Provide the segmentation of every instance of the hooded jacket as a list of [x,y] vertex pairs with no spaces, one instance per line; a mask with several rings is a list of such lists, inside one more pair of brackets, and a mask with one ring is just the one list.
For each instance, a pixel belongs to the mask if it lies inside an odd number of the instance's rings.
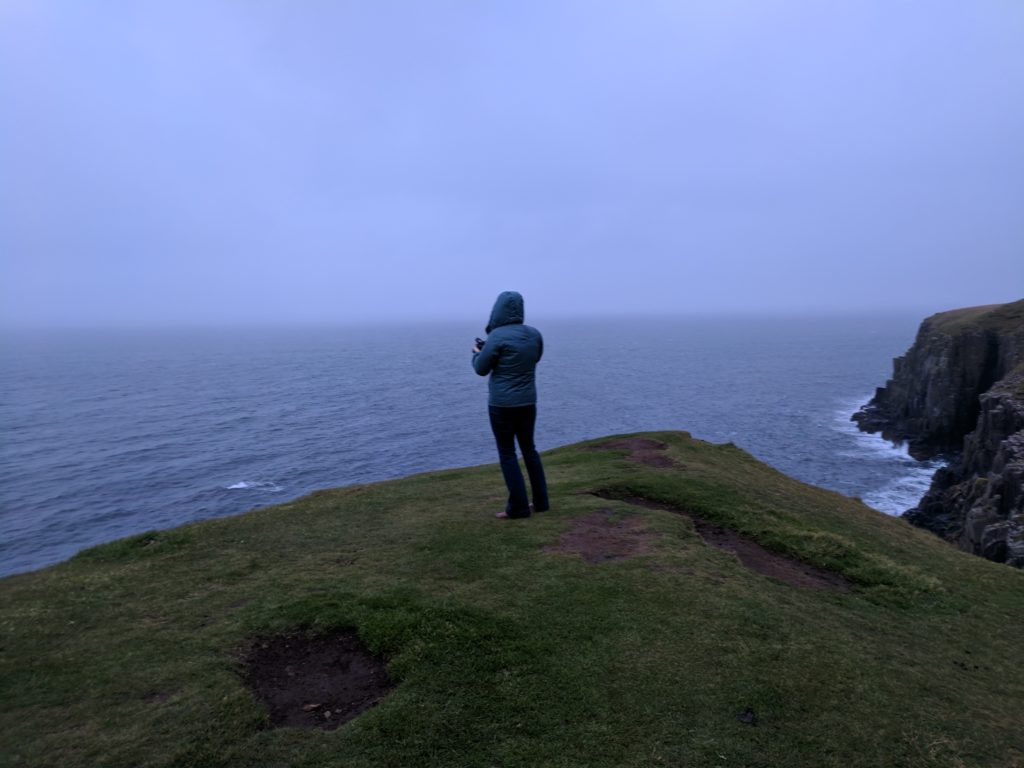
[[503,292],[498,296],[491,313],[489,322],[486,328],[487,339],[481,351],[473,354],[472,365],[478,375],[483,376],[490,374],[489,387],[489,405],[497,407],[517,407],[535,404],[537,400],[535,380],[535,368],[543,353],[543,338],[539,331],[524,324],[524,299],[518,292]]

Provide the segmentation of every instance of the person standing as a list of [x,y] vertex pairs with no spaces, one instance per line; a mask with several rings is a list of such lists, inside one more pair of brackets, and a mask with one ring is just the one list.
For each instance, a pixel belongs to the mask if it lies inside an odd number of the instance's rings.
[[[496,441],[501,469],[509,494],[505,510],[495,515],[501,519],[530,517],[531,510],[541,512],[550,509],[545,476],[541,460],[534,443],[537,398],[535,378],[535,369],[543,354],[543,337],[537,329],[524,324],[524,300],[519,292],[507,291],[501,293],[494,304],[486,330],[487,341],[478,339],[473,348],[472,366],[479,376],[490,375],[488,404],[490,424]],[[519,445],[530,481],[533,505],[529,504],[525,483],[516,455],[516,440]]]

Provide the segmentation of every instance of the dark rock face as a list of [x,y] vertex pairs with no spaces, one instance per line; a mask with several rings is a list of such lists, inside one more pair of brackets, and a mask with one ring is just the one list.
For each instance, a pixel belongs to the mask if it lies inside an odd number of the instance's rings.
[[852,418],[863,431],[879,432],[887,439],[907,443],[912,456],[921,459],[947,454],[952,464],[936,473],[930,489],[917,507],[906,514],[908,521],[933,531],[965,550],[998,561],[1024,568],[1024,300],[1010,304],[940,313],[924,321],[909,352],[894,361],[894,377]]

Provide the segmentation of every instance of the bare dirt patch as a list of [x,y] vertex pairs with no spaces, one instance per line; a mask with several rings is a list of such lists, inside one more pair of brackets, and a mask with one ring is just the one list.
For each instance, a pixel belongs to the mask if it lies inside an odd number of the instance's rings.
[[369,652],[352,631],[323,636],[286,635],[255,641],[243,660],[245,682],[268,708],[272,727],[316,728],[332,730],[378,703],[394,686],[387,674],[383,661]]
[[668,511],[685,516],[692,521],[698,534],[706,544],[733,553],[742,565],[755,572],[778,580],[795,587],[815,589],[829,589],[848,593],[852,587],[850,581],[838,574],[769,550],[751,539],[735,531],[711,522],[700,516],[671,505],[636,496],[619,496],[609,492],[598,491],[593,494],[601,498],[618,500],[637,506]]
[[627,458],[656,468],[668,468],[681,466],[680,464],[663,453],[668,447],[665,443],[649,438],[637,437],[610,440],[590,447],[590,450],[626,450],[630,452]]
[[612,560],[631,558],[648,553],[654,536],[646,531],[642,520],[635,518],[621,518],[613,521],[613,511],[602,509],[572,520],[569,528],[562,533],[558,543],[545,547],[545,551],[580,555],[586,562],[594,564]]

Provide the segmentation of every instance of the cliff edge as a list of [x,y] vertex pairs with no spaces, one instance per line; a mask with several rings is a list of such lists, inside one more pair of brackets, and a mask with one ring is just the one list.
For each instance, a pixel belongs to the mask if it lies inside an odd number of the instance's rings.
[[931,534],[846,496],[797,482],[733,445],[712,445],[676,431],[609,436],[544,452],[551,509],[522,520],[495,520],[506,499],[498,465],[467,467],[315,493],[283,504],[109,542],[45,569],[0,579],[0,764],[6,768],[229,768],[236,766],[346,768],[487,766],[585,768],[696,766],[1023,768],[1020,714],[1024,679],[1018,626],[1024,611],[1024,573],[958,552]]
[[905,513],[908,520],[957,544],[960,548],[998,562],[1024,567],[1024,300],[1006,304],[961,309],[930,316],[921,325],[913,345],[904,356],[894,359],[894,377],[852,418],[864,432],[879,432],[887,439],[907,443],[911,455],[920,460],[943,454],[950,457],[950,465],[936,472],[931,487],[917,507]]

